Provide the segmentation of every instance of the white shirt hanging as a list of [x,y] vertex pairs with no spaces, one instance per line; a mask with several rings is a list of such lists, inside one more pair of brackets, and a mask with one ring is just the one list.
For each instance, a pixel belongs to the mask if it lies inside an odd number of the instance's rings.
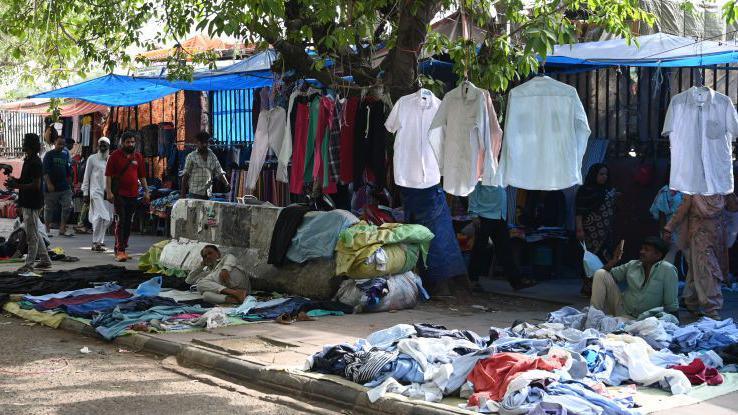
[[499,170],[499,174],[496,180],[497,185],[508,186],[531,190],[560,190],[582,183],[581,166],[590,132],[587,116],[577,92],[575,88],[545,76],[535,78],[511,90],[508,97],[504,138]]
[[415,93],[401,97],[394,106],[385,122],[385,126],[389,132],[395,134],[393,162],[395,183],[400,186],[419,189],[424,189],[439,184],[441,176],[437,160],[429,141],[428,134],[432,121],[442,101],[426,89],[421,89]]
[[493,139],[499,141],[501,133],[495,114],[490,114],[488,92],[478,88],[469,82],[464,83],[446,94],[432,122],[429,140],[436,156],[443,181],[444,190],[452,195],[465,196],[472,192],[480,178],[485,185],[491,185],[497,169],[497,161],[493,154]]
[[734,183],[732,160],[732,142],[738,134],[738,115],[729,97],[705,87],[693,87],[672,98],[665,119],[662,135],[670,137],[671,154],[670,188],[684,193],[708,195],[733,193]]
[[281,107],[277,106],[273,108],[259,113],[258,123],[254,138],[254,140],[246,178],[246,188],[252,190],[255,188],[268,151],[271,149],[275,154],[279,155],[283,143],[285,139],[286,117],[285,110]]

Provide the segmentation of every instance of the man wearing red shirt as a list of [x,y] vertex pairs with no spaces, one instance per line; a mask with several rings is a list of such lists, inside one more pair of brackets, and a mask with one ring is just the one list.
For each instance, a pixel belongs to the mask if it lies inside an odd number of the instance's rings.
[[146,178],[143,158],[141,154],[135,151],[135,135],[131,132],[125,132],[121,137],[122,147],[111,153],[106,166],[106,191],[107,199],[114,204],[116,220],[115,229],[115,257],[117,262],[123,262],[131,258],[125,252],[128,245],[133,215],[137,206],[138,188],[139,181],[144,190],[144,200],[147,204],[150,199]]

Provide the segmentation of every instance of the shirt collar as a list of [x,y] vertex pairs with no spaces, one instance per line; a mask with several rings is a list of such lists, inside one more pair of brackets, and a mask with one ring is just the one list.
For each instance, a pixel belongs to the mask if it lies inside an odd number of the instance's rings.
[[[463,83],[449,93],[467,102],[472,102],[476,100],[478,95],[481,90],[470,82],[466,82],[468,83]],[[468,85],[468,90],[463,94],[463,89],[467,87]]]
[[431,108],[434,96],[432,92],[428,89],[420,88],[414,95],[417,103],[420,108]]
[[[708,105],[712,103],[715,93],[715,91],[711,89],[706,87],[702,87],[702,88],[694,86],[688,90],[688,94],[689,102],[694,105],[699,106],[704,105]],[[695,93],[706,90],[707,94],[706,100],[703,102],[698,101],[695,97]]]

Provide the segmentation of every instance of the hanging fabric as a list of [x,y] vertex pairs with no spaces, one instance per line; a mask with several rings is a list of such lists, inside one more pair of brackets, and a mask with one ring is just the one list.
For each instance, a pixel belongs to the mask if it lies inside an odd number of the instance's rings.
[[733,193],[734,188],[732,153],[732,143],[738,135],[738,114],[730,98],[706,87],[693,87],[673,97],[666,114],[662,135],[669,136],[671,147],[670,189],[690,194],[712,195]]
[[532,78],[533,79],[511,90],[508,97],[504,138],[499,170],[496,181],[499,186],[514,186],[518,188],[532,190],[560,190],[582,183],[581,165],[590,133],[588,118],[575,88],[546,76]]

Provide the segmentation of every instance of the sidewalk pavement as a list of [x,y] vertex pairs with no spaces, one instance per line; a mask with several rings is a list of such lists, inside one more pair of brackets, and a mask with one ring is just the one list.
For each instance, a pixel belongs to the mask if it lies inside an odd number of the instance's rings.
[[[549,312],[568,304],[580,308],[588,303],[579,294],[579,280],[561,280],[547,281],[535,287],[518,292],[513,291],[504,280],[482,280],[482,286],[489,294],[475,293],[473,304],[464,306],[456,304],[450,299],[434,299],[413,309],[394,312],[325,317],[312,321],[282,325],[271,322],[250,323],[207,331],[184,333],[156,334],[141,333],[116,339],[115,343],[126,349],[175,356],[181,364],[205,368],[237,379],[248,384],[257,384],[270,390],[304,400],[325,400],[358,413],[397,414],[431,414],[470,413],[453,406],[414,401],[391,393],[372,405],[368,401],[365,388],[343,379],[300,371],[308,356],[320,351],[326,344],[351,343],[375,331],[402,323],[432,323],[459,329],[470,329],[486,336],[490,327],[508,327],[516,320],[543,321]],[[83,266],[113,263],[112,253],[94,253],[89,250],[90,235],[78,235],[72,238],[52,237],[52,247],[60,246],[70,255],[81,257],[80,262],[55,264],[55,269],[71,269]],[[668,415],[691,414],[700,411],[711,414],[736,413],[738,392],[694,405],[669,410]],[[131,235],[131,254],[136,258],[161,238]],[[59,327],[82,334],[96,336],[92,328],[75,320],[67,319]],[[726,291],[726,317],[737,317],[738,294]],[[0,265],[0,271],[15,269],[17,264]],[[138,261],[134,259],[122,265],[135,269]],[[6,233],[0,220],[0,236]]]

